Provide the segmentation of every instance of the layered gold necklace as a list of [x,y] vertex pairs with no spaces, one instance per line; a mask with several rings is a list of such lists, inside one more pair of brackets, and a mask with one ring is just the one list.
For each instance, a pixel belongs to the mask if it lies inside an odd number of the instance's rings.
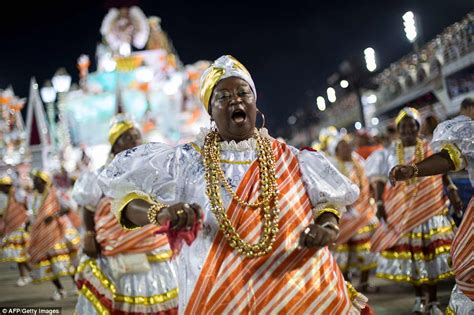
[[[424,153],[423,142],[421,139],[417,138],[416,142],[415,151],[415,161],[412,163],[417,163],[423,160],[424,158]],[[397,143],[396,151],[397,159],[399,165],[405,165],[404,147],[401,141]],[[407,181],[408,185],[410,185],[416,183],[417,179],[413,178]]]
[[[220,164],[220,137],[217,131],[212,131],[205,137],[203,152],[203,157],[205,170],[206,188],[206,193],[210,201],[211,210],[215,217],[223,234],[229,245],[247,258],[259,257],[267,254],[271,251],[277,235],[279,231],[279,219],[278,190],[275,172],[275,159],[270,140],[261,136],[257,130],[254,136],[257,146],[257,153],[260,175],[260,179],[259,188],[260,194],[253,203],[245,201],[233,191]],[[251,244],[243,240],[227,216],[222,200],[220,186],[221,184],[237,203],[243,207],[260,208],[262,211],[263,231],[257,244]]]

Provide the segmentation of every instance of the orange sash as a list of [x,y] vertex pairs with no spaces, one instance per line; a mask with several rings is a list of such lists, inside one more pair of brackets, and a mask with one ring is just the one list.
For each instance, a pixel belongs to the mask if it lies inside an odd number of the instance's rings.
[[42,204],[39,209],[31,229],[31,239],[27,250],[32,262],[36,263],[48,257],[48,251],[52,249],[54,245],[61,241],[63,235],[63,226],[61,220],[54,220],[48,224],[44,223],[45,218],[52,215],[60,210],[60,204],[55,191],[55,188],[51,186],[46,192],[46,196],[44,199]]
[[[445,203],[446,199],[443,196],[443,187],[441,175],[418,178],[415,184],[410,185],[406,182],[399,182],[393,187],[387,184],[383,197],[385,204],[385,208],[387,215],[387,222],[379,225],[371,239],[371,251],[378,252],[391,247],[405,234],[426,221],[435,215],[439,215],[446,207]],[[425,156],[431,155],[431,150],[425,145]]]
[[[356,234],[358,230],[366,226],[375,215],[376,211],[375,205],[370,203],[370,185],[368,179],[365,174],[360,158],[353,158],[354,167],[349,177],[353,183],[359,183],[360,193],[359,197],[355,203],[351,206],[357,211],[354,215],[346,214],[342,216],[340,223],[340,233],[337,241],[337,245],[345,243]],[[355,170],[357,169],[361,170],[360,174]]]
[[[346,314],[352,306],[341,273],[327,247],[319,250],[297,248],[299,237],[306,227],[313,222],[312,206],[303,184],[297,158],[285,144],[274,141],[273,146],[276,162],[276,169],[280,207],[279,232],[271,254],[263,257],[248,259],[239,254],[228,245],[221,231],[217,232],[185,310],[184,314],[263,313],[275,313],[298,314],[303,312],[329,314]],[[227,210],[227,215],[238,232],[246,241],[256,243],[260,236],[262,224],[260,210],[243,208],[236,202],[232,200]],[[243,200],[250,201],[258,194],[259,185],[258,162],[254,161],[243,178],[236,192]]]
[[116,218],[111,210],[111,198],[103,198],[98,205],[94,218],[95,222],[96,236],[97,240],[101,247],[101,254],[109,256],[126,253],[145,253],[167,245],[168,243],[166,235],[162,234],[157,235],[156,233],[160,228],[153,225],[148,225],[140,229],[130,231],[122,229]]
[[15,189],[11,188],[9,195],[8,201],[8,205],[4,217],[5,227],[4,231],[5,235],[10,233],[14,231],[19,228],[27,221],[28,217],[25,206],[17,201],[15,198]]
[[452,268],[455,275],[456,284],[462,292],[472,300],[474,301],[474,266],[473,262],[474,244],[473,235],[474,227],[473,223],[474,217],[474,197],[472,197],[465,213],[464,212],[463,220],[456,234],[452,244],[451,251],[453,266]]

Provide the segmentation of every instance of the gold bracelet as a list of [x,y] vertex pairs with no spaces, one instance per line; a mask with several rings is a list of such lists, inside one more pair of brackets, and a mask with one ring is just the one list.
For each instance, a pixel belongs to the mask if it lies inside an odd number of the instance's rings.
[[96,234],[96,232],[91,230],[87,230],[85,234],[87,236],[95,236]]
[[322,215],[325,213],[330,213],[334,214],[337,217],[338,221],[341,217],[341,215],[339,211],[333,208],[331,208],[327,207],[329,208],[324,208],[318,211],[316,215],[315,220],[316,220]]
[[416,164],[411,164],[410,166],[413,168],[414,172],[411,178],[414,178],[418,176],[419,172],[419,170]]
[[160,211],[169,206],[162,203],[156,202],[158,203],[153,203],[149,208],[147,212],[147,217],[150,223],[158,226],[160,225],[158,221],[157,220],[157,216]]

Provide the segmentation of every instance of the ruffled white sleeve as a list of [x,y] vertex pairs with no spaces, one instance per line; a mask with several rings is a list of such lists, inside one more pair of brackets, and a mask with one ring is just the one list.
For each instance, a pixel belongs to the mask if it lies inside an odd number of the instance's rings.
[[82,174],[76,182],[73,188],[72,195],[73,199],[77,202],[78,205],[83,207],[88,210],[94,212],[103,194],[101,189],[98,183],[98,175],[99,171],[95,172],[88,171]]
[[117,155],[113,161],[99,174],[99,184],[104,194],[114,199],[113,209],[119,221],[124,228],[135,228],[135,226],[130,226],[131,222],[126,222],[122,219],[121,212],[129,202],[135,199],[141,199],[150,202],[154,200],[167,204],[173,204],[180,200],[184,188],[179,183],[180,173],[180,169],[178,161],[183,158],[179,149],[160,143],[149,143],[132,149],[127,150]]
[[370,182],[380,181],[385,182],[388,180],[389,166],[389,151],[386,149],[382,149],[372,153],[365,162],[364,164],[366,176],[368,177]]
[[325,209],[336,209],[340,214],[345,211],[345,207],[354,203],[357,199],[359,195],[359,188],[346,177],[338,171],[334,165],[329,162],[329,160],[320,153],[311,151],[300,151],[297,154],[303,181],[305,185],[306,190],[315,209],[316,213]]
[[471,166],[474,159],[474,121],[465,116],[459,116],[453,119],[443,122],[438,125],[434,132],[431,145],[434,151],[438,152],[445,149],[449,154],[457,170],[459,170],[467,166]]

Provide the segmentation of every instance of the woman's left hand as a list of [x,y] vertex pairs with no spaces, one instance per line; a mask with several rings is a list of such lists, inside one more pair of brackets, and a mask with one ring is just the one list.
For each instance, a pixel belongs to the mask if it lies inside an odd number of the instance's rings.
[[338,234],[335,230],[327,227],[322,227],[317,224],[310,224],[301,235],[300,240],[300,245],[309,248],[321,248],[325,246],[329,246],[333,244],[337,240]]

